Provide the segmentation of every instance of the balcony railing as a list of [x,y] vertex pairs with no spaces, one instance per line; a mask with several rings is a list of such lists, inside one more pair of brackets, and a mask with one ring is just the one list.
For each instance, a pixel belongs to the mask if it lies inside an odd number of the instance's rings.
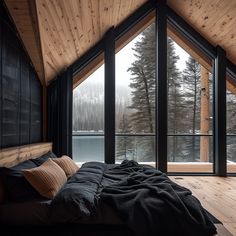
[[[213,140],[211,134],[168,134],[168,172],[196,172],[213,173]],[[135,160],[141,163],[149,164],[155,166],[155,134],[146,133],[130,134],[122,134],[118,133],[116,136],[116,163],[120,163],[123,159],[130,159]],[[99,132],[89,131],[87,132],[73,132],[73,159],[79,164],[89,161],[97,161],[104,162],[104,132]],[[227,164],[228,172],[236,172],[236,148],[236,135],[229,134],[231,135],[227,135],[227,148],[228,162]],[[200,137],[209,137],[209,157],[208,161],[201,161],[200,154]]]

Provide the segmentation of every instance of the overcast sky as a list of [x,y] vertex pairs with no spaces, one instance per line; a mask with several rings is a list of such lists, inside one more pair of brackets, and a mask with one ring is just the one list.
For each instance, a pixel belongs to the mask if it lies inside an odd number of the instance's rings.
[[[115,57],[116,63],[116,86],[122,85],[125,86],[129,86],[130,81],[128,80],[131,76],[129,72],[127,72],[127,70],[131,65],[131,64],[135,59],[132,48],[134,47],[134,44],[138,37],[137,37],[127,45],[116,54],[116,59]],[[104,66],[101,66],[100,68],[96,70],[93,74],[80,85],[81,86],[85,85],[86,82],[91,83],[89,82],[98,83],[104,83]],[[179,57],[180,58],[177,63],[177,67],[181,72],[185,67],[185,61],[189,58],[189,54],[184,51],[181,47],[176,44],[175,43],[175,47],[176,53]]]

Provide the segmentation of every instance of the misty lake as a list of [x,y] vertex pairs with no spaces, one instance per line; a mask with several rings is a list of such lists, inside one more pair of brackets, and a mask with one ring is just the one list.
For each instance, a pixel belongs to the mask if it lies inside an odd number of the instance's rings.
[[73,159],[77,162],[97,161],[102,162],[104,161],[104,136],[73,136]]

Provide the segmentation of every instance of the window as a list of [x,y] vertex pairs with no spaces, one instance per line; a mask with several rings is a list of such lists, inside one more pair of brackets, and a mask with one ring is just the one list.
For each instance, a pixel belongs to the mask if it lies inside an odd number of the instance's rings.
[[104,66],[102,65],[85,80],[80,84],[73,90],[73,153],[73,157],[76,162],[99,161],[104,163]]
[[116,54],[115,62],[116,70],[116,162],[118,163],[125,159],[134,160],[142,163],[147,162],[150,164],[155,165],[155,88],[155,24],[153,23],[149,26]]
[[168,103],[168,172],[213,172],[213,147],[212,128],[213,124],[212,120],[213,114],[212,110],[213,104],[213,78],[211,73],[196,60],[185,51],[168,36],[167,47],[167,55]]
[[[108,95],[116,98],[115,104],[115,162],[119,163],[126,159],[138,161],[140,163],[146,163],[156,166],[156,152],[160,148],[160,153],[165,153],[165,139],[163,139],[163,150],[156,143],[156,122],[168,122],[167,140],[168,144],[167,164],[168,172],[213,173],[213,167],[215,162],[213,141],[219,142],[219,137],[214,135],[214,126],[221,126],[214,121],[214,104],[216,108],[219,94],[214,93],[214,79],[212,63],[215,57],[214,48],[198,36],[199,42],[189,36],[194,36],[194,30],[171,15],[167,16],[172,20],[168,22],[167,33],[167,98],[168,102],[167,115],[156,114],[156,94],[161,95],[160,91],[156,91],[156,34],[155,23],[150,24],[150,20],[144,24],[146,28],[137,36],[118,52],[119,47],[125,44],[122,39],[128,40],[130,32],[120,38],[115,34],[118,39],[116,43],[115,69],[116,79],[116,90]],[[104,161],[104,98],[104,82],[100,83],[103,92],[97,93],[92,84],[97,84],[100,77],[104,81],[104,74],[96,77],[97,72],[104,69],[100,68],[74,90],[73,150],[75,160],[82,162],[92,160]],[[234,139],[235,132],[233,124],[229,120],[234,118],[234,98],[235,94],[229,88],[227,117],[228,121],[227,144],[228,166],[228,172],[236,172],[231,168],[234,164]],[[114,122],[113,116],[111,122],[111,140],[107,140],[112,153],[114,145],[114,131],[112,126]],[[166,157],[159,156],[158,162],[165,170]],[[83,87],[87,84],[86,91],[94,91],[83,94]],[[114,53],[108,53],[106,58],[112,57]],[[166,135],[165,126],[162,133]],[[188,34],[182,33],[189,30]],[[159,24],[161,28],[165,24]],[[112,155],[111,162],[113,161],[114,156]],[[113,90],[113,80],[111,84]],[[103,100],[99,100],[101,96]]]

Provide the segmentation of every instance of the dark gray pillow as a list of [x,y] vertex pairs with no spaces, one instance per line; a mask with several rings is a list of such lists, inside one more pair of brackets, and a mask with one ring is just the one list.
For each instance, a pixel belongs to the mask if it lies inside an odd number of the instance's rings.
[[40,196],[37,191],[33,188],[25,178],[22,173],[22,169],[29,169],[37,167],[37,165],[31,160],[27,160],[13,167],[9,168],[3,167],[0,169],[0,173],[3,184],[6,190],[7,198],[8,200],[13,201],[20,202],[35,198]]
[[35,159],[32,159],[33,162],[38,166],[42,165],[44,162],[50,158],[57,158],[57,156],[51,151],[50,151],[45,154]]

